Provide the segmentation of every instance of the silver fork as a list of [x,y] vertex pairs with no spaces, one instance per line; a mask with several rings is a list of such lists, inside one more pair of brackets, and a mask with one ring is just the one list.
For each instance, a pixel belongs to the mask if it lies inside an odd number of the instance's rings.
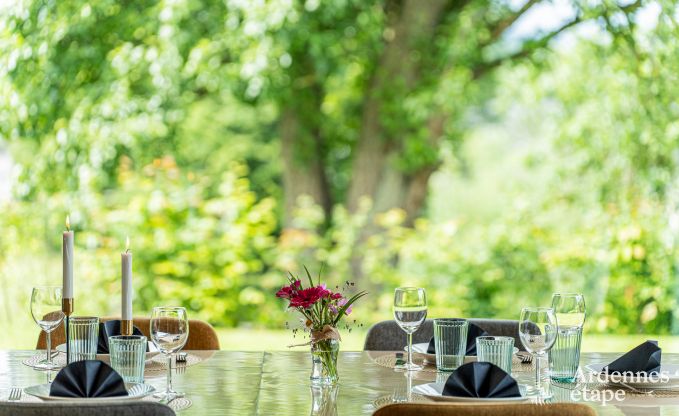
[[8,401],[18,401],[21,399],[22,393],[22,389],[20,388],[12,388],[10,391],[9,398],[8,396]]
[[522,364],[528,364],[532,363],[533,358],[531,354],[520,352],[516,354],[517,356],[520,360]]
[[186,353],[180,353],[176,355],[175,360],[175,370],[177,374],[183,374],[185,371],[187,364]]

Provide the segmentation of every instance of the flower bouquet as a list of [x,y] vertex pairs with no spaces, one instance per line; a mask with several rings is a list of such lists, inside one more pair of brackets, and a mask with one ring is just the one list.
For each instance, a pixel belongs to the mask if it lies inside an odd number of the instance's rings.
[[[282,287],[275,296],[289,301],[288,307],[295,309],[303,315],[305,330],[309,330],[311,337],[310,342],[302,345],[311,345],[312,361],[312,369],[311,380],[313,384],[323,385],[336,383],[338,379],[337,364],[337,356],[341,337],[337,327],[342,318],[350,314],[355,301],[367,294],[363,290],[349,297],[338,291],[333,292],[320,282],[320,272],[318,277],[318,281],[316,284],[305,266],[305,271],[310,285],[305,288],[300,279],[289,273],[288,277],[289,285]],[[348,282],[345,287],[351,286]]]

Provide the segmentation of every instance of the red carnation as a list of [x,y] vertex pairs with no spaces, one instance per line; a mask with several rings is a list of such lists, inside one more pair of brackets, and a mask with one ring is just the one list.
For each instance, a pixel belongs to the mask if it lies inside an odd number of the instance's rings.
[[328,296],[331,292],[321,286],[317,286],[298,291],[290,296],[290,307],[301,307],[304,309],[308,309],[314,304],[321,299]]
[[291,285],[281,288],[276,294],[277,297],[286,299],[290,299],[298,290],[301,285],[301,283],[298,279],[291,284]]

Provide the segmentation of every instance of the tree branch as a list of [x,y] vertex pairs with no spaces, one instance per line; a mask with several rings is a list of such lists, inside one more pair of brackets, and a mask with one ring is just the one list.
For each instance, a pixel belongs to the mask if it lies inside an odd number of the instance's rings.
[[606,24],[608,31],[615,37],[622,36],[623,41],[627,42],[632,52],[639,62],[641,59],[641,53],[637,46],[636,41],[633,34],[635,25],[630,16],[636,12],[642,5],[641,0],[638,0],[626,6],[618,6],[618,9],[623,12],[627,23],[627,26],[618,26],[614,25],[610,18],[610,14],[608,8],[603,9],[602,17]]
[[557,29],[544,35],[537,39],[532,39],[527,41],[522,45],[521,49],[511,54],[488,62],[482,63],[473,69],[473,78],[477,79],[481,77],[491,70],[505,62],[526,57],[535,51],[542,48],[546,47],[552,39],[571,27],[576,25],[584,20],[579,16],[576,17]]
[[499,39],[502,34],[522,16],[534,5],[541,0],[528,0],[517,12],[513,14],[502,20],[500,20],[493,30],[491,36],[491,41]]
[[641,0],[636,0],[636,1],[628,5],[624,6],[619,6],[620,9],[627,14],[633,13],[635,11],[640,8],[643,4]]

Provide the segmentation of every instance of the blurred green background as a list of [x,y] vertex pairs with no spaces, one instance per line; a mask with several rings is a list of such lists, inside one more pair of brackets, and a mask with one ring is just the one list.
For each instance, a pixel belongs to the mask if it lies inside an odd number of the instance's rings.
[[185,305],[190,315],[218,326],[224,349],[281,349],[294,340],[284,326],[298,321],[274,295],[288,272],[299,273],[303,264],[317,272],[322,265],[329,286],[351,281],[371,293],[354,308],[344,348],[359,349],[367,325],[390,317],[393,288],[406,284],[426,287],[431,316],[518,318],[521,306],[548,304],[553,291],[584,292],[588,308],[586,349],[625,349],[649,333],[674,346],[679,329],[677,255],[679,228],[679,83],[679,29],[674,1],[605,1],[403,0],[265,1],[228,0],[118,1],[28,0],[0,5],[0,326],[13,334],[0,340],[1,348],[32,348],[38,331],[28,312],[31,286],[61,283],[61,234],[67,214],[76,232],[75,294],[77,314],[117,315],[120,308],[120,254],[129,235],[134,259],[135,312],[140,315],[161,304]]

